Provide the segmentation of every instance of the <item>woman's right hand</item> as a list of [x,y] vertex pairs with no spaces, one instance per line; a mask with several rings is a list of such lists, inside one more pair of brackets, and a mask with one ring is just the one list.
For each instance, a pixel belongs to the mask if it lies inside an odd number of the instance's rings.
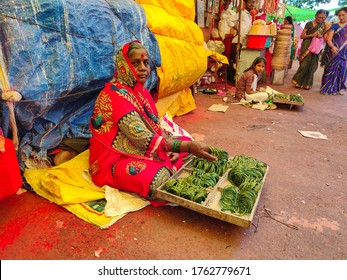
[[216,161],[218,158],[212,155],[211,152],[210,148],[205,144],[201,142],[196,141],[192,141],[190,148],[190,153],[198,157],[203,158],[209,161]]
[[319,37],[320,36],[320,32],[316,31],[317,32],[314,32],[312,37]]

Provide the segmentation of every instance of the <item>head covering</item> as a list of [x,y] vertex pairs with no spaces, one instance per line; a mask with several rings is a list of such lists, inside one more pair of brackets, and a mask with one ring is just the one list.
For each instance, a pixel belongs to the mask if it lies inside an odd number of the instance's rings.
[[116,63],[115,61],[116,69],[114,77],[116,81],[117,80],[130,87],[135,87],[133,86],[137,83],[138,79],[136,72],[128,56],[129,49],[131,44],[135,42],[139,44],[146,50],[146,49],[138,40],[134,40],[136,41],[129,42],[124,45],[120,47],[116,55]]

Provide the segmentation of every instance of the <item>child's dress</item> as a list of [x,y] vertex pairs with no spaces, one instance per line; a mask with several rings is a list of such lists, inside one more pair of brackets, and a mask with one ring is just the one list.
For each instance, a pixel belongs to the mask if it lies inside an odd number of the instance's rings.
[[237,84],[236,93],[236,98],[240,99],[243,98],[247,101],[263,102],[268,99],[268,94],[265,92],[259,92],[251,94],[247,94],[246,91],[246,86],[249,85],[253,91],[256,91],[258,80],[258,75],[256,74],[255,73],[253,69],[251,69],[243,73]]

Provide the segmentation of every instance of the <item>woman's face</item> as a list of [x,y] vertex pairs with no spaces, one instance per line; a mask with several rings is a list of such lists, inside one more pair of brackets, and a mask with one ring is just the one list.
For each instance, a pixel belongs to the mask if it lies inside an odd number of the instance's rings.
[[325,13],[319,13],[321,14],[317,14],[315,17],[316,22],[319,23],[320,23],[326,20],[327,16]]
[[147,49],[136,49],[132,50],[129,54],[129,58],[135,70],[138,77],[139,83],[144,84],[148,78],[150,74],[150,71],[149,56],[146,50]]
[[347,13],[345,11],[341,10],[338,14],[339,19],[341,23],[346,23],[347,21]]
[[258,74],[259,74],[264,71],[265,67],[265,63],[262,61],[258,63],[257,63],[254,68],[255,72]]

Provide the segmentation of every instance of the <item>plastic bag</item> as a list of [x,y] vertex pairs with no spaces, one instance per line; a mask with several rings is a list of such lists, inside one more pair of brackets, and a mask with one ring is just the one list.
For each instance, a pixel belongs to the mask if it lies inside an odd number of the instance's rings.
[[225,50],[225,46],[223,42],[218,40],[209,40],[207,43],[207,45],[208,49],[214,52],[216,52],[220,54],[223,54]]
[[311,41],[310,46],[308,48],[309,51],[314,54],[318,54],[322,49],[324,44],[324,38],[313,37]]
[[220,20],[218,23],[218,29],[220,36],[223,40],[225,39],[225,35],[231,33],[231,29],[235,26],[235,22],[238,20],[238,16],[235,12],[230,9],[226,9],[228,10],[223,10],[220,15]]

